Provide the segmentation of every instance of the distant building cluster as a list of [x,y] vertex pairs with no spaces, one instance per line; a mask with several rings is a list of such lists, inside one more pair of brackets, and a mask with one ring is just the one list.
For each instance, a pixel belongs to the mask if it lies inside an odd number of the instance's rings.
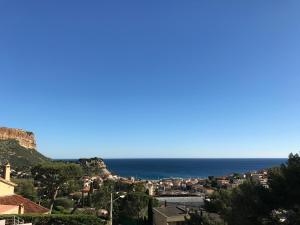
[[[189,216],[189,211],[192,210],[193,212],[198,211],[199,214],[210,218],[214,221],[219,221],[221,225],[224,222],[218,214],[205,212],[202,207],[205,201],[210,201],[210,196],[214,191],[222,189],[229,189],[236,188],[247,180],[251,180],[268,188],[268,176],[267,169],[255,172],[242,174],[234,174],[226,176],[214,177],[209,177],[205,179],[200,179],[194,178],[190,179],[172,178],[159,180],[153,182],[156,198],[161,201],[161,206],[153,209],[153,225],[182,225]],[[192,196],[190,197],[183,197],[185,196]]]
[[127,185],[138,184],[142,184],[151,196],[157,196],[203,196],[201,197],[209,196],[217,190],[222,189],[231,189],[239,186],[248,179],[252,179],[253,181],[258,183],[262,185],[266,188],[268,188],[268,175],[266,170],[262,170],[256,172],[241,174],[232,174],[227,176],[223,176],[203,178],[190,178],[186,179],[180,178],[168,178],[157,180],[150,180],[136,179],[133,177],[129,177],[127,178],[109,174],[110,175],[88,177],[88,176],[83,177],[83,192],[87,194],[92,186],[100,188],[105,180],[111,180],[119,182]]

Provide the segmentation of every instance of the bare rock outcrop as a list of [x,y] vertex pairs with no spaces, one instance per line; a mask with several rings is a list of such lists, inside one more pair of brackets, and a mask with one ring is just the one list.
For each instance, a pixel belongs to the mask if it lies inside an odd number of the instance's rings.
[[103,160],[103,159],[95,157],[94,158],[90,158],[86,159],[87,158],[82,158],[78,160],[79,163],[83,168],[87,174],[88,175],[98,175],[104,178],[107,177],[111,176],[111,172],[107,169],[106,165]]
[[4,127],[0,127],[0,140],[8,140],[12,139],[18,141],[20,145],[21,146],[30,149],[35,149],[36,151],[36,144],[35,137],[33,132],[22,130],[24,129],[8,128]]

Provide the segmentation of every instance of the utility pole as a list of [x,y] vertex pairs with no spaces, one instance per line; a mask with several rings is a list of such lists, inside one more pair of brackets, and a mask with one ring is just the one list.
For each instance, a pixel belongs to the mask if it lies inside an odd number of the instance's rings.
[[[124,198],[126,196],[126,192],[125,192],[121,195],[114,199],[113,198],[113,194],[111,191],[110,196],[110,212],[109,225],[113,225],[113,202],[119,199],[120,198]],[[115,193],[118,194],[118,192]]]

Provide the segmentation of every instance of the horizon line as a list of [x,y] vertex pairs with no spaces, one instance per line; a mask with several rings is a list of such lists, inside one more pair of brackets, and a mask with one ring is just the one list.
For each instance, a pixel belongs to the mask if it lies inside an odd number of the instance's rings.
[[109,158],[99,157],[93,156],[95,157],[88,157],[70,158],[52,158],[55,160],[72,160],[79,159],[98,158],[106,160],[117,159],[288,159],[288,157],[167,157],[131,157],[133,158],[127,157]]

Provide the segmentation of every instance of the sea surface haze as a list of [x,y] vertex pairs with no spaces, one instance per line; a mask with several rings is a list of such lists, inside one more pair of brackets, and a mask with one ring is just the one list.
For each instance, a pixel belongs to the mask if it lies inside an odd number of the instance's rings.
[[287,161],[287,159],[281,158],[249,158],[237,159],[239,158],[231,159],[197,159],[177,158],[175,159],[104,159],[105,162],[110,170],[116,174],[125,177],[133,176],[137,178],[148,179],[157,179],[174,177],[187,178],[204,178],[210,176],[217,176],[228,175],[234,173],[244,173],[277,166]]

